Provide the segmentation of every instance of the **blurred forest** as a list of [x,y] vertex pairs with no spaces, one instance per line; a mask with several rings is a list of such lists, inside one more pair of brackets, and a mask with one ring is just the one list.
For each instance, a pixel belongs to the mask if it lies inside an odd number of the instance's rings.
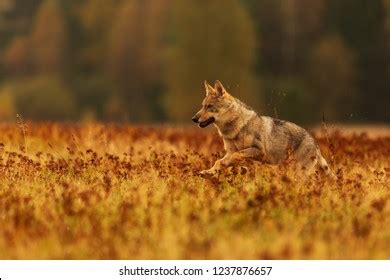
[[83,0],[0,0],[0,120],[14,120],[17,113],[27,119],[46,120],[68,120],[91,119],[113,121],[152,122],[188,122],[199,106],[204,94],[203,81],[220,79],[233,94],[257,109],[259,113],[304,123],[314,123],[322,120],[323,114],[328,122],[390,122],[390,0]]

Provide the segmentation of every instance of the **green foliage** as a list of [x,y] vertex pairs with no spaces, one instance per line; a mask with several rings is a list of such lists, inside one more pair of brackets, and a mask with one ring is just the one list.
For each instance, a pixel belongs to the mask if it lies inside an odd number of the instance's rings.
[[13,103],[15,107],[14,111],[21,115],[25,118],[39,120],[49,119],[53,120],[70,119],[76,117],[76,106],[75,101],[71,93],[61,82],[54,78],[43,77],[41,78],[37,78],[25,80],[21,83],[17,82],[4,86],[4,90],[10,94],[13,98]]
[[246,0],[249,4],[253,18],[258,30],[257,38],[261,41],[260,49],[261,55],[259,63],[261,68],[268,72],[279,75],[297,75],[302,73],[304,69],[306,55],[316,40],[324,34],[321,33],[323,26],[323,16],[326,9],[326,0],[291,0],[287,1],[279,0],[264,0],[260,1]]
[[[385,20],[385,30],[387,35],[389,35],[390,33],[390,0],[384,0],[384,5],[385,17],[384,22]],[[388,41],[387,43],[389,43]]]
[[[231,93],[257,109],[274,114],[264,106],[276,92],[284,91],[286,95],[283,102],[275,108],[281,116],[306,122],[318,121],[318,114],[324,112],[328,119],[340,121],[390,121],[388,106],[390,102],[390,40],[390,0],[228,0],[224,1],[216,0],[82,0],[13,0],[11,5],[0,11],[0,87],[12,81],[32,80],[39,76],[55,77],[62,84],[66,86],[76,103],[79,116],[91,111],[94,117],[143,122],[165,120],[187,122],[199,105],[203,95],[203,81],[221,80]],[[307,110],[308,103],[316,106],[317,110]],[[353,112],[353,119],[347,116]]]
[[311,87],[311,91],[315,100],[316,100],[318,109],[322,110],[328,120],[346,120],[349,115],[353,112],[353,100],[355,100],[356,88],[355,58],[351,50],[347,47],[339,36],[330,36],[322,39],[313,49],[309,55],[307,70],[308,85]]
[[249,16],[239,1],[233,0],[224,1],[224,5],[220,5],[220,1],[215,0],[209,1],[203,1],[201,6],[198,2],[186,0],[188,1],[176,1],[174,5],[173,42],[167,52],[167,60],[165,65],[167,89],[166,108],[169,117],[173,120],[187,121],[194,113],[204,95],[203,80],[211,81],[219,79],[226,85],[232,94],[249,103],[254,107],[258,107],[260,97],[256,81],[252,71],[255,57],[255,37],[254,28]]
[[92,75],[88,76],[80,76],[73,81],[72,87],[77,90],[76,100],[77,104],[81,104],[79,108],[82,114],[88,113],[93,114],[95,118],[99,119],[103,119],[108,117],[105,113],[105,109],[112,93],[113,84],[104,76],[102,75]]
[[388,108],[390,101],[390,96],[388,93],[390,86],[388,82],[389,46],[386,47],[386,37],[385,28],[386,24],[385,1],[381,0],[346,0],[342,1],[334,0],[329,0],[328,11],[326,19],[326,23],[328,27],[332,32],[340,34],[351,48],[357,53],[357,61],[356,65],[358,90],[356,100],[359,106],[357,113],[360,120],[390,121],[390,116]]
[[[278,78],[266,77],[267,83],[264,84],[266,95],[265,94],[266,104],[262,109],[261,114],[268,115],[277,118],[285,119],[296,122],[301,124],[311,122],[317,122],[321,120],[320,110],[321,104],[315,102],[315,96],[311,94],[304,81],[298,77],[282,78]],[[311,116],[310,121],[307,120],[307,116]]]

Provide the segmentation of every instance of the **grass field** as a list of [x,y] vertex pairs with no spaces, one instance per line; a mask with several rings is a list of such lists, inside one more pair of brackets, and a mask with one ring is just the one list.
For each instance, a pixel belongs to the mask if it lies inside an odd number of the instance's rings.
[[322,151],[339,178],[337,183],[315,178],[305,182],[294,175],[287,165],[277,167],[253,163],[247,169],[235,168],[227,171],[216,180],[206,180],[196,175],[201,170],[209,167],[223,152],[222,143],[215,131],[190,128],[103,125],[97,123],[77,125],[45,123],[0,124],[0,259],[259,259],[390,259],[390,136],[369,137],[365,134],[344,136],[340,132],[318,138]]

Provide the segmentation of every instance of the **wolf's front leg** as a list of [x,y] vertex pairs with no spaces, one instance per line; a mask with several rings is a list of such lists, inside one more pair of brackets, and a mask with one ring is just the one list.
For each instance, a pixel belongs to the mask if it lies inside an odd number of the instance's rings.
[[223,167],[227,167],[238,161],[246,159],[262,160],[264,154],[259,148],[253,147],[252,148],[248,148],[243,150],[231,153],[227,153],[222,159],[216,161],[213,167],[208,170],[201,171],[201,175],[214,175]]
[[218,173],[221,169],[223,160],[228,157],[230,156],[230,154],[226,154],[223,158],[218,160],[214,163],[213,167],[207,170],[204,170],[200,172],[200,175],[205,176],[212,176]]
[[247,159],[260,160],[263,158],[264,154],[259,148],[255,147],[251,147],[246,149],[235,152],[231,154],[227,157],[225,157],[221,160],[221,164],[225,166],[229,166],[238,161]]

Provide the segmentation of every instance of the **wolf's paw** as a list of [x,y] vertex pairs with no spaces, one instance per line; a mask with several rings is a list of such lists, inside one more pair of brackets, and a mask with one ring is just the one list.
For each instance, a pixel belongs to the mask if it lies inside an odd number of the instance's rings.
[[328,176],[332,182],[337,182],[338,181],[338,177],[331,171],[332,172],[329,172]]
[[199,173],[200,176],[205,178],[209,177],[213,177],[217,175],[218,174],[218,170],[214,169],[207,169],[209,170],[204,170],[200,172]]

